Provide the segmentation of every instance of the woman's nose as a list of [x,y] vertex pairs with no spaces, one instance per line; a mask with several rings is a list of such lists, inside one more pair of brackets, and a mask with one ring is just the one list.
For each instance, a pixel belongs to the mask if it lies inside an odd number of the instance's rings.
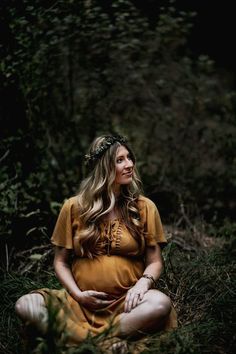
[[132,160],[130,159],[126,159],[126,167],[131,168],[129,167],[133,167],[133,165],[134,165]]

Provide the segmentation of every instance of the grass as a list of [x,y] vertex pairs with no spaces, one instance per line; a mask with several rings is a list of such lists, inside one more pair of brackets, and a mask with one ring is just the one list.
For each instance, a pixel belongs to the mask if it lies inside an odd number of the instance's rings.
[[[165,270],[159,282],[161,290],[170,296],[178,312],[179,327],[174,331],[163,333],[157,333],[148,337],[148,344],[142,353],[191,354],[230,354],[234,352],[236,330],[235,321],[236,317],[235,306],[236,283],[235,278],[235,245],[236,225],[231,223],[216,230],[209,226],[199,231],[169,227],[165,230],[171,239],[163,254],[165,261]],[[0,312],[0,354],[22,354],[26,353],[41,354],[79,354],[99,353],[97,342],[105,338],[90,338],[77,348],[66,349],[64,345],[56,346],[50,335],[45,338],[38,338],[31,348],[24,347],[19,333],[21,325],[14,312],[14,302],[22,295],[36,288],[45,287],[55,288],[59,286],[51,268],[52,260],[52,255],[39,265],[38,261],[22,275],[17,272],[18,268],[25,269],[22,265],[22,257],[16,257],[8,272],[2,271],[0,289],[2,298]]]

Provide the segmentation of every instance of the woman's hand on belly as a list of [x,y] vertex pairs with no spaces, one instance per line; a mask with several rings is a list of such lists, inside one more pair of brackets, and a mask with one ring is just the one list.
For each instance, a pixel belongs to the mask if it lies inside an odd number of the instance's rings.
[[138,305],[139,302],[142,301],[143,298],[145,294],[150,288],[150,283],[149,279],[144,278],[140,278],[134,286],[128,290],[125,300],[124,308],[124,312],[129,312]]
[[105,307],[111,304],[116,299],[111,299],[111,296],[108,294],[104,292],[100,292],[92,290],[88,290],[86,291],[82,291],[78,299],[78,302],[83,306],[90,310],[97,310]]

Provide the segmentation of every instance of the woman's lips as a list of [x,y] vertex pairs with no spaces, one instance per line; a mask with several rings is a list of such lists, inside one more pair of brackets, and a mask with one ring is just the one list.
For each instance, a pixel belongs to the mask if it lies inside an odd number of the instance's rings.
[[129,172],[122,174],[128,177],[131,177],[133,173],[132,171],[130,172]]

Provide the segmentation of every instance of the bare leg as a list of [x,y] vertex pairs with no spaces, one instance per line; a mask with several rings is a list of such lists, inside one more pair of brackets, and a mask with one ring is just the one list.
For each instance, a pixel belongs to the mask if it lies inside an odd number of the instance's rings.
[[133,309],[128,313],[122,313],[120,320],[120,332],[118,335],[122,337],[133,336],[137,335],[140,333],[144,332],[161,329],[166,319],[170,312],[171,308],[171,303],[169,297],[157,290],[152,289],[147,292],[144,297],[142,301]]
[[40,332],[45,333],[47,328],[48,311],[46,310],[44,299],[42,295],[37,293],[31,293],[33,294],[29,294],[25,295],[18,299],[15,305],[15,309],[17,314],[25,323],[33,326],[37,328]]

